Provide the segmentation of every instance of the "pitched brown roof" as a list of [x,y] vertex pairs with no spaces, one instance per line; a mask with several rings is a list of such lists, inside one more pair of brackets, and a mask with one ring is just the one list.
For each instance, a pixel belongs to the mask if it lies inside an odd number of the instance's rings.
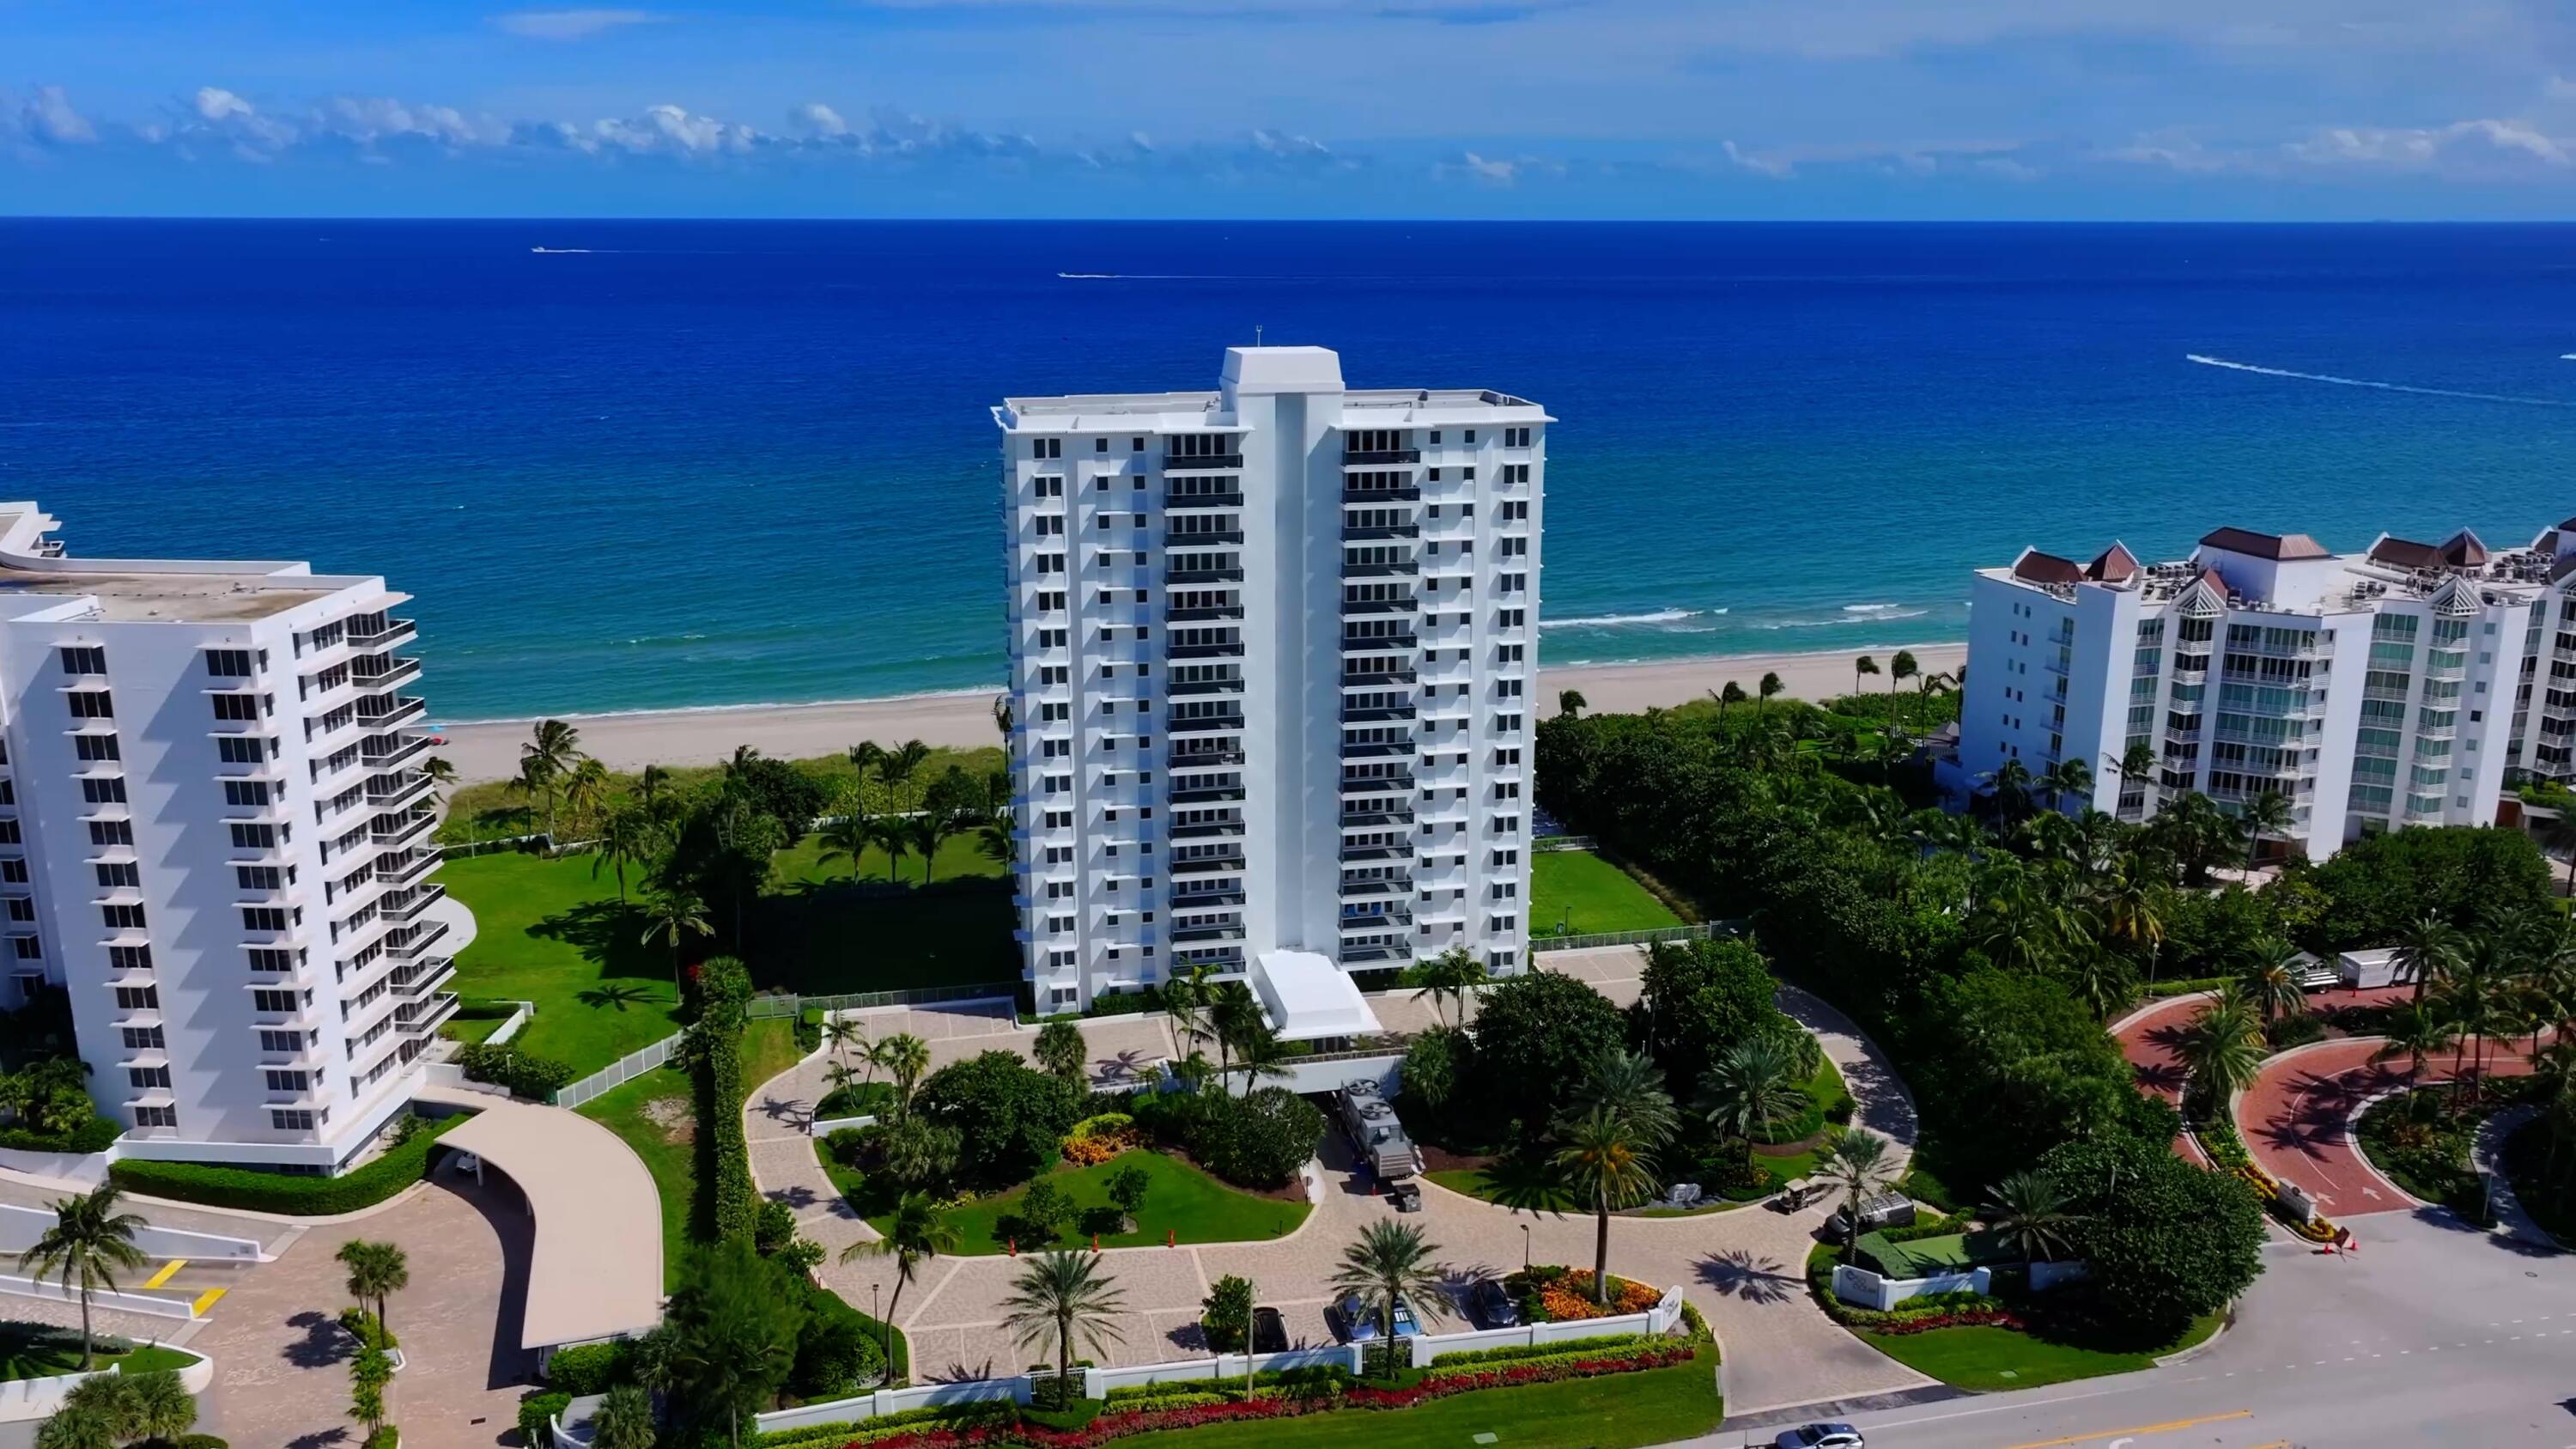
[[2470,529],[2462,529],[2443,544],[2440,551],[2445,563],[2455,568],[2474,569],[2485,567],[2489,560],[2489,551]]
[[2331,557],[2329,551],[2311,537],[2303,534],[2275,535],[2230,527],[2223,527],[2202,538],[2201,545],[2247,555],[2277,560],[2317,559]]
[[2439,566],[2443,561],[2442,550],[2433,545],[2398,538],[2392,535],[2384,535],[2370,550],[2369,557],[2374,561],[2405,569],[2419,569]]
[[2224,599],[2232,593],[2231,587],[2221,573],[2214,568],[2203,571],[2199,580],[2208,586]]
[[2085,571],[2071,560],[2041,552],[2035,549],[2027,549],[2016,561],[2013,571],[2015,578],[2042,584],[2073,584],[2084,580]]
[[2113,583],[2124,582],[2136,575],[2140,566],[2134,555],[2121,544],[2116,541],[2084,568],[2085,576],[2094,580]]

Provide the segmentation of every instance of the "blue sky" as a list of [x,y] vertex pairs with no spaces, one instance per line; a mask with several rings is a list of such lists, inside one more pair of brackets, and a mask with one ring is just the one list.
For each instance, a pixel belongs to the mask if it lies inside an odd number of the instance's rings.
[[514,8],[450,3],[292,4],[269,0],[0,0],[0,213],[248,215],[1833,217],[1988,218],[2558,218],[2576,215],[2576,0],[854,0]]

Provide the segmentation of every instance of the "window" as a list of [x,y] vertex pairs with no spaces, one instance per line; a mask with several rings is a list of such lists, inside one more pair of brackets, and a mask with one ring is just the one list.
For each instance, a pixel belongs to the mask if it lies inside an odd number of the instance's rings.
[[145,910],[141,904],[108,904],[100,907],[106,928],[110,930],[141,929],[145,927]]
[[93,675],[106,673],[104,650],[96,646],[63,647],[59,652],[64,672],[73,675]]
[[293,954],[286,949],[270,947],[248,947],[249,965],[254,971],[267,972],[285,972],[293,969]]
[[76,759],[85,762],[117,761],[120,757],[118,736],[112,734],[82,734],[73,736]]
[[291,990],[254,990],[253,995],[254,1011],[266,1013],[292,1013],[298,1009],[298,994]]
[[114,970],[148,970],[153,965],[149,946],[126,945],[108,947],[110,967]]
[[67,706],[73,719],[106,719],[114,717],[110,692],[74,690],[66,693]]
[[255,722],[258,718],[257,697],[250,694],[216,694],[210,696],[214,718],[220,722]]
[[134,862],[108,862],[95,865],[95,873],[99,887],[103,890],[139,888],[139,864]]
[[252,657],[249,651],[238,649],[210,649],[205,652],[209,676],[221,678],[240,678],[252,675]]
[[31,934],[11,937],[15,958],[21,960],[32,960],[41,959],[41,949],[39,938]]
[[131,1051],[148,1051],[165,1049],[163,1030],[160,1026],[136,1027],[129,1026],[121,1029],[121,1037],[124,1048]]
[[267,1089],[273,1092],[301,1092],[309,1090],[310,1074],[300,1070],[268,1069],[265,1073]]
[[238,887],[245,891],[281,889],[282,874],[279,868],[274,866],[245,866],[236,867]]
[[259,764],[263,759],[258,739],[235,737],[218,737],[217,742],[219,761],[229,764]]
[[270,791],[268,782],[257,780],[229,780],[223,781],[226,804],[232,806],[264,806],[270,803]]
[[263,1053],[290,1054],[303,1050],[304,1036],[297,1031],[263,1029],[258,1034],[260,1049]]
[[1109,444],[1106,437],[1095,438],[1095,454],[1107,454]]
[[115,1002],[119,1010],[157,1010],[159,1006],[156,986],[147,985],[143,986],[120,986],[113,989]]
[[243,924],[246,930],[258,932],[281,932],[287,929],[287,915],[284,908],[269,906],[242,907]]
[[140,1128],[177,1128],[176,1108],[167,1106],[135,1106],[134,1111],[135,1127]]
[[1061,458],[1062,438],[1039,438],[1033,440],[1031,457],[1039,459]]
[[81,780],[84,802],[91,804],[123,804],[127,799],[124,779],[120,777],[86,777]]
[[32,900],[24,897],[9,897],[6,902],[7,919],[13,922],[32,923],[36,917]]
[[271,849],[276,844],[277,830],[273,825],[258,823],[230,822],[231,843],[235,849]]
[[278,1131],[310,1131],[315,1127],[316,1115],[314,1111],[307,1109],[271,1109],[273,1127]]
[[171,1081],[169,1067],[164,1066],[141,1066],[128,1068],[130,1086],[137,1090],[170,1089]]

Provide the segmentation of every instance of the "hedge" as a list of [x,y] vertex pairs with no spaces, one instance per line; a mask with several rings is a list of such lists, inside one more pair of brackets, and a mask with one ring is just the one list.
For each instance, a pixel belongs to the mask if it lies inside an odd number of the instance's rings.
[[519,1404],[517,1420],[523,1443],[532,1446],[550,1444],[552,1440],[549,1425],[553,1418],[567,1410],[574,1396],[561,1392],[541,1392],[524,1397]]
[[460,1048],[455,1058],[468,1080],[505,1086],[516,1096],[541,1102],[550,1100],[554,1092],[571,1083],[577,1075],[569,1064],[532,1054],[510,1044],[471,1043]]
[[629,1378],[634,1346],[631,1341],[619,1340],[560,1349],[551,1356],[544,1370],[544,1380],[549,1388],[577,1397],[600,1393]]
[[110,1181],[128,1192],[211,1206],[298,1216],[328,1216],[356,1211],[382,1202],[424,1178],[438,1138],[473,1115],[467,1113],[438,1119],[423,1119],[407,1139],[358,1169],[336,1177],[299,1176],[208,1164],[129,1159],[110,1164]]
[[753,1449],[838,1449],[845,1445],[861,1444],[900,1434],[927,1424],[960,1427],[977,1425],[1008,1426],[1017,1422],[1018,1406],[1006,1400],[923,1407],[891,1413],[864,1420],[815,1425],[758,1435],[752,1442]]
[[103,1152],[122,1135],[124,1128],[115,1119],[93,1115],[72,1131],[64,1133],[41,1133],[14,1126],[0,1129],[0,1148],[25,1151],[66,1153],[86,1155]]
[[1555,1342],[1507,1346],[1439,1355],[1430,1367],[1437,1368],[1543,1358],[1566,1354],[1586,1355],[1633,1347],[1649,1341],[1645,1335],[1629,1333],[1568,1339]]

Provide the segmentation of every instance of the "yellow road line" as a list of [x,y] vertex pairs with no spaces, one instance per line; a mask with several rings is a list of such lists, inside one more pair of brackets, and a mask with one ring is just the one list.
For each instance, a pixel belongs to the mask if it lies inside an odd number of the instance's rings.
[[141,1285],[143,1289],[156,1289],[164,1285],[185,1266],[186,1259],[172,1259],[161,1269]]
[[2010,1446],[2007,1449],[2050,1449],[2122,1437],[2135,1437],[2169,1432],[2211,1423],[2251,1418],[2252,1410],[2239,1410],[2226,1413],[2143,1426],[2106,1430]]
[[202,1316],[211,1305],[224,1296],[228,1290],[221,1287],[208,1289],[191,1304],[191,1316]]

